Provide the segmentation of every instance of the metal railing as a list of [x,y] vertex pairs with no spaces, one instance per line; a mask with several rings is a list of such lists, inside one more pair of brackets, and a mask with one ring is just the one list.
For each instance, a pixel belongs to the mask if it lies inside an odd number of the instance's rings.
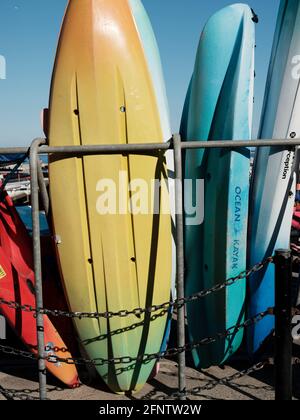
[[[179,301],[184,298],[184,231],[183,208],[183,197],[182,184],[183,180],[182,161],[182,151],[189,149],[202,149],[223,148],[235,150],[239,148],[254,147],[278,147],[278,151],[296,147],[300,145],[300,139],[277,140],[221,141],[210,141],[206,142],[196,141],[182,142],[179,134],[175,134],[170,141],[163,143],[130,144],[82,146],[48,147],[46,139],[38,138],[33,141],[30,148],[31,199],[32,209],[33,239],[33,248],[36,300],[36,308],[43,308],[42,271],[40,234],[39,203],[39,193],[41,193],[43,205],[47,215],[49,208],[49,200],[38,158],[40,154],[51,154],[64,155],[68,157],[80,157],[90,155],[143,154],[151,155],[172,150],[174,154],[175,174],[176,179],[175,186],[176,220],[176,266],[177,270],[176,279],[177,297]],[[44,328],[43,313],[38,311],[36,315],[38,351],[39,386],[40,399],[44,400],[47,396],[45,371],[46,367],[45,358]],[[178,353],[178,398],[182,400],[186,399],[185,350]],[[177,343],[179,348],[185,349],[185,305],[180,305],[177,311]],[[23,153],[29,152],[27,148],[0,148],[0,154]]]

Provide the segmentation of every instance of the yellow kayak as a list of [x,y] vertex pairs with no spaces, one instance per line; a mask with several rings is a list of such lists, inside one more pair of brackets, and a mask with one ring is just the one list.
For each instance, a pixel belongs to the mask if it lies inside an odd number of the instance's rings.
[[[172,278],[174,271],[172,261],[173,252],[167,167],[165,156],[144,156],[134,155],[90,156],[82,158],[51,156],[49,174],[53,221],[65,290],[71,311],[104,312],[147,307],[169,301]],[[147,15],[139,0],[70,0],[62,27],[53,75],[49,112],[49,146],[61,146],[166,142],[170,137],[167,102],[157,46]],[[121,317],[75,320],[77,331],[89,357],[108,359],[130,356],[134,358],[161,351],[169,314],[159,311],[155,313]],[[113,363],[98,363],[97,370],[112,391],[119,393],[139,390],[146,382],[156,361],[121,363],[117,360]]]

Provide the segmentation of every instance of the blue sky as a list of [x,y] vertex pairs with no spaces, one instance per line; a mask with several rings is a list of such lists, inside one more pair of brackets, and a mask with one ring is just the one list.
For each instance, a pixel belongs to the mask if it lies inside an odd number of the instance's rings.
[[[42,135],[40,124],[40,110],[47,106],[51,75],[59,31],[67,0],[0,0],[0,56],[5,56],[7,80],[0,80],[0,146],[28,145],[33,138]],[[200,34],[207,19],[217,10],[231,3],[224,0],[142,0],[154,27],[160,49],[169,99],[173,132],[178,131],[183,103],[193,67]],[[261,18],[257,27],[255,117],[254,122],[254,134],[257,130],[266,77],[279,4],[279,0],[252,0],[249,4]]]

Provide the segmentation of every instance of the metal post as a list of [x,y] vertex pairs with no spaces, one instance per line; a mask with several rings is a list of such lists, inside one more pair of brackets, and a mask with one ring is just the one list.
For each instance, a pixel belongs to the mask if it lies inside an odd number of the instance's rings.
[[[183,195],[182,182],[183,178],[182,173],[182,158],[181,139],[179,134],[173,135],[174,151],[174,158],[176,179],[175,188],[176,214],[176,246],[177,276],[176,280],[177,294],[177,298],[180,299],[184,298],[184,236],[183,225],[184,227],[183,218]],[[179,400],[185,400],[184,392],[186,391],[185,362],[185,352],[183,352],[178,354],[178,370],[179,392],[182,393]],[[185,305],[178,308],[177,323],[177,340],[178,347],[183,347],[185,344]]]
[[[39,210],[38,170],[38,164],[37,159],[39,146],[46,143],[44,139],[37,139],[32,142],[30,150],[30,164],[31,186],[32,221],[33,225],[33,249],[34,265],[35,281],[36,303],[36,308],[43,308],[43,303],[42,276],[41,259],[40,229]],[[37,314],[36,320],[37,330],[38,358],[40,399],[45,400],[47,396],[46,393],[46,365],[44,357],[45,357],[44,328],[44,320],[42,314]]]
[[37,165],[38,175],[38,184],[41,197],[44,210],[47,218],[49,214],[49,198],[46,186],[45,181],[42,170],[40,162],[39,161]]
[[275,345],[275,400],[292,400],[292,337],[291,333],[292,311],[292,259],[290,250],[277,250],[275,258]]

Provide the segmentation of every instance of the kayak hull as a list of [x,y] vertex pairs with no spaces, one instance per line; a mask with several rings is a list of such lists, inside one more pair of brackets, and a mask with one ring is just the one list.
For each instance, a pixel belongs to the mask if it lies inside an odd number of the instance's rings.
[[[57,248],[67,299],[72,310],[90,312],[115,312],[127,309],[142,308],[169,301],[174,265],[167,163],[164,154],[157,155],[122,155],[88,156],[81,158],[60,158],[54,155],[50,159],[50,190],[54,229],[59,243]],[[138,0],[95,1],[83,0],[79,2],[70,0],[62,28],[53,76],[49,112],[49,142],[51,146],[147,143],[153,142],[162,143],[170,139],[167,107],[159,58],[153,33],[145,11]],[[75,320],[75,324],[82,344],[91,359],[117,359],[129,356],[129,361],[115,360],[110,363],[96,363],[97,372],[115,393],[134,392],[142,388],[152,371],[155,361],[136,362],[135,358],[143,359],[144,355],[160,351],[163,342],[168,316],[166,310],[153,314],[130,315],[125,317]]]
[[[248,254],[248,263],[249,267],[273,255],[276,249],[288,249],[290,245],[290,236],[295,195],[296,178],[293,170],[294,152],[287,150],[278,151],[275,147],[267,147],[257,151],[255,157],[251,188]],[[299,88],[299,78],[295,72],[294,57],[299,53],[300,45],[300,6],[298,1],[289,0],[281,2],[274,40],[267,83],[259,137],[281,139],[299,137],[300,133],[299,112],[300,101]],[[270,264],[261,271],[251,276],[249,284],[248,315],[252,316],[274,306],[275,300],[274,275],[274,264]],[[272,332],[274,328],[274,317],[268,316],[254,326],[249,328],[247,340],[249,354],[251,355],[258,351],[264,341]]]
[[[186,265],[186,294],[190,295],[224,282],[225,280],[236,276],[246,268],[246,252],[249,182],[250,153],[247,148],[236,151],[227,150],[187,151],[185,162],[185,179],[194,184],[185,184],[185,243]],[[237,4],[223,9],[214,15],[208,22],[201,36],[194,70],[183,113],[182,126],[182,136],[184,140],[246,140],[251,138],[254,74],[254,51],[255,39],[252,13],[248,6]],[[245,280],[241,280],[233,285],[187,305],[188,324],[191,342],[197,342],[207,337],[212,337],[244,321]],[[195,365],[203,368],[222,363],[240,347],[243,337],[243,330],[235,332],[225,339],[219,339],[214,343],[197,348],[193,353]],[[195,184],[202,180],[204,188],[204,204],[196,194],[199,189]],[[203,222],[199,215],[205,213]],[[201,205],[204,211],[198,211]]]

